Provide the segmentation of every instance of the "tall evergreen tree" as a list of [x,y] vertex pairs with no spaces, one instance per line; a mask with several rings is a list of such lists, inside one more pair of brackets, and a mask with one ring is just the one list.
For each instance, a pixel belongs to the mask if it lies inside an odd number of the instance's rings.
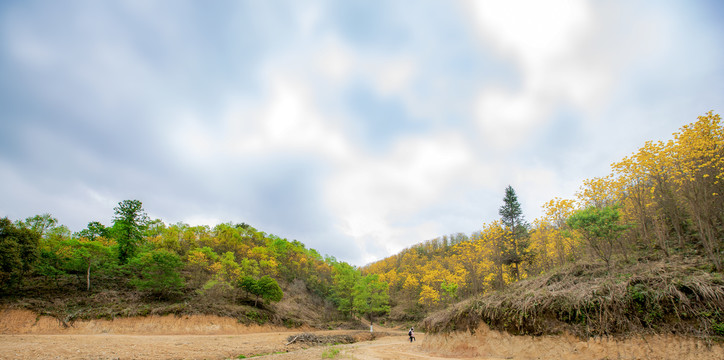
[[142,207],[142,202],[138,200],[123,200],[118,206],[114,208],[115,214],[113,221],[114,222],[113,229],[118,245],[119,263],[124,264],[135,255],[137,247],[141,242],[143,238],[143,232],[149,220],[149,219]]
[[526,259],[527,240],[528,236],[527,231],[528,226],[524,219],[520,203],[518,201],[517,196],[513,188],[509,185],[505,190],[504,203],[499,210],[501,218],[501,222],[506,231],[505,239],[501,243],[503,247],[502,252],[502,261],[504,265],[513,265],[513,274],[516,280],[520,280],[520,264]]

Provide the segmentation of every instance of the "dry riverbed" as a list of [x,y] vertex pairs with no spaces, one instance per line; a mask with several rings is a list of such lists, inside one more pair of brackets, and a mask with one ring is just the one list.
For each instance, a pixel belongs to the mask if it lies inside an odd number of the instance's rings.
[[56,319],[36,316],[30,312],[18,310],[0,311],[0,359],[227,359],[248,358],[298,360],[331,358],[364,360],[377,359],[527,359],[674,359],[678,360],[699,359],[724,359],[724,348],[718,344],[707,344],[699,340],[666,336],[625,339],[594,339],[582,341],[571,336],[555,336],[533,337],[513,336],[481,327],[473,336],[469,333],[429,336],[417,334],[418,342],[408,343],[406,332],[379,328],[388,335],[367,342],[368,332],[346,330],[314,331],[315,335],[326,336],[350,335],[361,341],[352,344],[315,346],[297,342],[287,345],[289,337],[311,329],[289,329],[264,326],[250,327],[237,323],[232,319],[204,316],[173,317],[173,316],[75,322],[71,328],[63,328]]

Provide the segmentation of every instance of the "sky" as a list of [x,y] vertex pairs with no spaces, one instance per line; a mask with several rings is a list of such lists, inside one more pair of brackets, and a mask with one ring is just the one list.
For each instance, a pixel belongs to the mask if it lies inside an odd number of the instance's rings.
[[148,215],[169,224],[214,225],[223,222],[245,223],[356,265],[365,265],[420,242],[451,233],[473,233],[497,218],[506,186],[513,186],[528,222],[540,216],[543,203],[555,197],[573,198],[584,179],[610,174],[610,164],[637,150],[648,140],[666,140],[682,126],[711,110],[721,114],[724,106],[724,5],[719,1],[565,1],[292,1],[4,1],[0,2],[0,216],[16,220],[48,212],[75,232],[94,220],[111,225],[114,207],[124,199],[140,199]]

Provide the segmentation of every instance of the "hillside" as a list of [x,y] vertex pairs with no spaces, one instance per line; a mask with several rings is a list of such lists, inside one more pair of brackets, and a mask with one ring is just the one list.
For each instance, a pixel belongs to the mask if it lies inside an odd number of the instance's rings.
[[483,225],[482,231],[469,235],[457,234],[427,241],[363,268],[364,273],[377,274],[390,284],[391,318],[398,321],[422,321],[430,331],[476,330],[480,323],[515,334],[541,335],[568,332],[582,337],[647,333],[666,333],[717,339],[724,334],[722,273],[724,246],[724,131],[719,115],[708,112],[693,123],[682,126],[670,140],[650,141],[637,151],[612,165],[610,174],[584,181],[574,199],[555,198],[542,205],[544,215],[530,223],[525,222],[514,188],[508,186],[499,209],[500,219]]
[[700,256],[678,256],[664,259],[640,259],[612,268],[600,263],[579,262],[545,274],[518,282],[504,290],[469,299],[427,317],[423,323],[424,328],[433,333],[460,331],[475,332],[482,323],[493,329],[519,335],[556,335],[567,333],[583,338],[607,336],[628,336],[644,334],[672,334],[720,340],[724,338],[724,279],[721,273],[715,271],[708,260]]
[[372,311],[370,307],[352,306],[350,298],[354,296],[360,301],[373,297],[386,302],[386,293],[374,276],[362,276],[355,267],[307,248],[302,243],[267,234],[246,224],[223,223],[216,226],[191,226],[182,223],[169,225],[160,220],[148,220],[139,200],[125,200],[114,209],[116,213],[112,227],[91,221],[87,228],[73,234],[48,213],[21,220],[0,219],[0,307],[25,309],[57,318],[64,326],[72,326],[74,321],[82,319],[110,319],[152,315],[210,315],[230,317],[243,324],[271,324],[288,327],[311,326],[360,326],[351,315],[362,316]]

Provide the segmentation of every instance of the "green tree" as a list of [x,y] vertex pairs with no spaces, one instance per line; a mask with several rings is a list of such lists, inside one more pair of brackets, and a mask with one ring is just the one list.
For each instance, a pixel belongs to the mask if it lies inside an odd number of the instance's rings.
[[114,208],[115,212],[113,230],[115,236],[118,243],[118,255],[120,264],[124,264],[135,255],[138,245],[142,242],[144,230],[149,220],[149,219],[142,206],[142,202],[138,200],[123,200],[118,206]]
[[606,262],[609,267],[616,242],[621,234],[627,227],[619,223],[620,215],[618,207],[614,206],[597,207],[592,206],[585,209],[577,211],[568,218],[567,223],[570,227],[581,232],[586,243],[593,253]]
[[168,297],[176,294],[184,287],[184,281],[179,272],[183,265],[183,263],[177,254],[164,249],[158,249],[142,253],[130,260],[129,265],[136,271],[131,282],[137,289],[151,292],[151,293],[160,297]]
[[25,219],[24,226],[39,234],[40,237],[44,237],[47,233],[49,231],[57,226],[58,220],[48,213],[45,213],[41,215],[37,215]]
[[79,239],[69,239],[66,243],[71,250],[71,258],[69,261],[69,265],[74,268],[74,270],[85,273],[86,279],[86,290],[89,291],[91,287],[91,269],[93,265],[97,266],[107,260],[111,253],[110,249],[100,241],[96,240],[87,240],[84,238]]
[[389,312],[390,308],[389,304],[388,283],[379,280],[379,274],[372,274],[359,278],[353,288],[354,297],[353,302],[354,312],[361,317],[367,317],[371,324],[376,316],[380,316]]
[[261,290],[259,286],[258,282],[254,277],[250,276],[243,276],[238,282],[237,286],[242,289],[246,292],[247,296],[255,296],[255,307],[257,304],[257,302],[261,294]]
[[266,275],[257,280],[250,276],[243,276],[240,280],[237,286],[245,291],[249,295],[253,295],[255,299],[254,302],[254,306],[258,306],[258,302],[261,298],[267,302],[279,302],[283,297],[283,293],[279,285],[276,280],[267,275]]
[[267,275],[265,275],[259,279],[258,283],[261,293],[261,297],[267,302],[276,302],[280,301],[283,297],[283,293],[281,288],[276,280]]
[[521,206],[518,201],[517,196],[512,186],[508,186],[505,190],[504,203],[499,210],[502,224],[507,233],[502,242],[502,263],[506,265],[512,265],[514,276],[516,280],[520,280],[520,264],[528,257],[527,248],[527,241],[528,237],[527,230],[528,226],[525,221],[522,212]]
[[338,310],[349,315],[352,315],[354,311],[354,299],[355,295],[354,291],[354,287],[361,276],[359,270],[344,262],[338,262],[333,264],[333,283],[332,288],[333,296],[333,300],[337,306]]
[[40,238],[40,233],[26,227],[21,222],[17,225],[13,224],[7,217],[0,219],[0,287],[8,287],[13,284],[17,284],[21,283],[27,272],[31,270],[38,257],[38,250]]
[[87,228],[80,231],[74,234],[75,237],[80,238],[84,238],[88,240],[92,241],[99,237],[109,238],[110,234],[109,229],[105,227],[102,223],[95,221],[88,223]]

